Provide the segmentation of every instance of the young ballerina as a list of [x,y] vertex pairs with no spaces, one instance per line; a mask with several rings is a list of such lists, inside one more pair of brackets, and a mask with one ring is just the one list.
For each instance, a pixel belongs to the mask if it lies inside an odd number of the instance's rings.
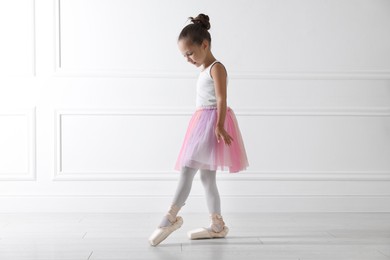
[[225,224],[221,215],[220,197],[216,183],[216,170],[219,168],[223,170],[228,168],[231,173],[246,169],[248,162],[244,145],[234,112],[227,105],[227,72],[221,62],[217,61],[210,50],[211,42],[209,16],[200,13],[196,18],[190,17],[192,23],[183,28],[178,38],[178,46],[180,51],[188,61],[201,69],[197,84],[196,110],[191,119],[174,169],[181,171],[179,182],[171,206],[158,227],[149,238],[150,245],[156,246],[169,236],[172,232],[180,228],[183,223],[182,217],[176,215],[184,205],[189,195],[195,174],[200,170],[201,181],[205,189],[207,204],[212,222],[209,227],[196,229],[188,232],[189,239],[218,238],[225,237],[229,230]]

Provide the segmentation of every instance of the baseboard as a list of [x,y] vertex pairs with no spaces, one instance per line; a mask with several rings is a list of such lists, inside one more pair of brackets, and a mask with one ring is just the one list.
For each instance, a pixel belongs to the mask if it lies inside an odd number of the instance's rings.
[[[166,210],[170,203],[171,197],[165,196],[35,196],[30,195],[26,196],[0,196],[0,213],[19,212],[101,212],[108,213],[117,212],[132,213],[161,212]],[[221,203],[223,212],[390,212],[390,196],[331,196],[327,195],[321,196],[297,196],[293,195],[277,196],[265,196],[221,196]],[[190,196],[183,208],[186,212],[207,212],[205,200],[204,196]]]

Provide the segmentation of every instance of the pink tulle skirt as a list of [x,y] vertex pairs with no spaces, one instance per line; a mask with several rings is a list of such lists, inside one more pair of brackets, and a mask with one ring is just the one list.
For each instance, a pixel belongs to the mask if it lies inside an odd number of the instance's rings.
[[230,146],[226,145],[222,139],[218,142],[215,133],[215,128],[217,117],[217,107],[202,107],[197,109],[190,120],[180,152],[176,162],[175,169],[178,170],[185,166],[198,169],[217,170],[225,170],[229,169],[229,173],[235,173],[244,170],[249,165],[244,145],[235,115],[232,109],[228,107],[224,125],[225,129],[233,139]]

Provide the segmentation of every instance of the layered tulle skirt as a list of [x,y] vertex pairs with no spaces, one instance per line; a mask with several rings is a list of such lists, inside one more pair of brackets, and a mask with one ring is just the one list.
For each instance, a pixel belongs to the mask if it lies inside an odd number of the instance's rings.
[[185,166],[198,169],[217,170],[227,170],[231,173],[242,171],[249,165],[241,133],[234,113],[231,108],[227,108],[224,127],[233,140],[230,146],[224,143],[222,139],[218,143],[215,133],[215,129],[217,118],[217,107],[203,107],[197,109],[193,115],[189,123],[181,149],[174,169],[179,170]]

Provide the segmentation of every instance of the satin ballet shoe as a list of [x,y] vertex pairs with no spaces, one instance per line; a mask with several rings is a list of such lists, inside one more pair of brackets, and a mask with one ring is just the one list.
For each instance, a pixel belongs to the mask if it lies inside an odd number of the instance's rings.
[[183,221],[182,217],[178,216],[177,215],[176,220],[173,224],[166,227],[160,227],[155,230],[149,238],[149,242],[151,246],[156,246],[162,242],[164,240],[173,232],[182,226],[183,222]]
[[199,239],[224,238],[228,234],[229,230],[227,226],[225,226],[225,224],[223,220],[221,215],[217,214],[212,214],[211,217],[212,222],[210,227],[209,229],[205,228],[200,228],[193,230],[189,231],[187,234],[189,238],[190,239],[192,240]]
[[[149,242],[152,246],[156,246],[162,242],[164,240],[173,232],[182,226],[183,222],[183,221],[182,217],[178,216],[177,215],[177,214],[181,207],[179,207],[175,205],[171,205],[165,217],[166,217],[157,229],[153,232],[149,238]],[[166,226],[167,222],[168,223],[170,224]]]
[[191,231],[188,232],[188,235],[189,239],[193,240],[200,239],[205,239],[220,238],[224,238],[228,234],[229,230],[227,226],[225,226],[221,232],[217,232],[209,231],[208,229],[204,228],[195,229]]

